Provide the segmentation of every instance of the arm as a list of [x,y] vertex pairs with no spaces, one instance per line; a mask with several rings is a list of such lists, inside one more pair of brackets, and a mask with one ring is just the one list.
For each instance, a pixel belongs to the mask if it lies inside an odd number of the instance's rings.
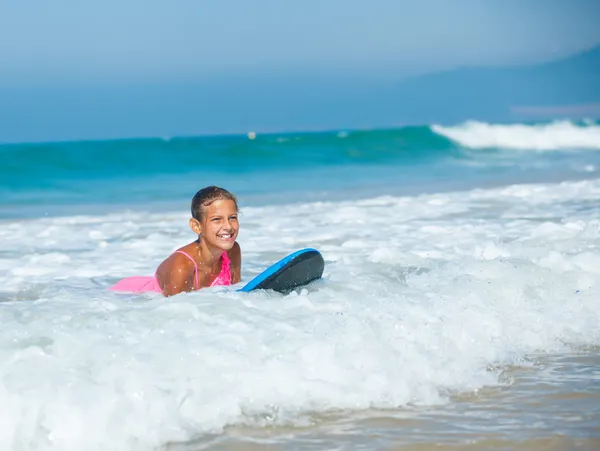
[[187,258],[180,254],[173,254],[160,265],[157,269],[157,276],[164,296],[166,297],[178,294],[182,292],[188,292],[194,289],[195,280],[194,278],[195,268],[191,262]]
[[242,262],[241,249],[238,243],[235,241],[233,248],[227,252],[229,257],[231,261],[230,266],[232,284],[238,284],[241,280],[241,270]]

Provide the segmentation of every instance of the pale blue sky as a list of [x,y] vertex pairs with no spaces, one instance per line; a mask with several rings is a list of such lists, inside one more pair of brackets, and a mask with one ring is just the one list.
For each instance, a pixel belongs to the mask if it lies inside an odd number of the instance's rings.
[[600,44],[600,0],[120,0],[0,0],[0,142],[7,142],[201,134],[270,130],[368,126],[395,123],[395,115],[375,109],[365,112],[350,102],[369,98],[394,85],[405,75],[464,65],[500,65],[530,63],[559,58]]
[[104,0],[100,1],[70,0],[0,0],[0,85],[59,84],[110,82],[185,81],[226,75],[232,77],[280,71],[320,71],[324,73],[351,71],[378,77],[454,65],[523,62],[550,58],[586,48],[600,42],[600,0],[305,0],[294,2],[290,0]]

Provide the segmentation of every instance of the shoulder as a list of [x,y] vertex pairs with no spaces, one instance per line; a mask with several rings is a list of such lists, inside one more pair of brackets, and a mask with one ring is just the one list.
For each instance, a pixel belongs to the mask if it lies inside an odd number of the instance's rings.
[[233,284],[237,283],[241,281],[241,268],[242,264],[241,249],[240,245],[236,241],[233,247],[227,253],[230,259],[231,281]]
[[227,251],[227,254],[232,263],[239,263],[241,260],[241,248],[238,242],[236,241],[231,249]]
[[179,252],[174,252],[161,263],[157,269],[156,274],[159,284],[165,296],[169,296],[184,292],[192,291],[195,287],[195,264],[187,257]]
[[193,261],[182,253],[175,251],[164,260],[158,267],[156,273],[164,278],[178,274],[187,276],[195,271],[195,266]]
[[231,255],[235,254],[240,255],[241,255],[241,248],[238,242],[236,241],[233,246],[231,250],[228,251],[228,254]]

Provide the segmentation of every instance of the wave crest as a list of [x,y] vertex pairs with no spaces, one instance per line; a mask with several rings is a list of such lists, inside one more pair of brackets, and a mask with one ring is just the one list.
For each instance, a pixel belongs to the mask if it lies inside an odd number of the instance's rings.
[[600,125],[590,122],[579,124],[569,121],[557,121],[545,124],[492,124],[475,121],[469,121],[461,125],[447,127],[439,125],[432,125],[431,130],[435,133],[445,137],[465,147],[474,149],[497,148],[524,150],[563,150],[574,149],[581,150],[585,149],[600,150]]

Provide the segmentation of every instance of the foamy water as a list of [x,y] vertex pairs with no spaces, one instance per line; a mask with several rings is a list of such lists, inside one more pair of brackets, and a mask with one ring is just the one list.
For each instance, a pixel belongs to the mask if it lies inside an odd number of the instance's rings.
[[358,201],[255,207],[242,209],[240,241],[244,254],[243,282],[286,253],[308,246],[321,250],[327,263],[323,280],[288,296],[262,292],[243,294],[230,287],[216,287],[164,300],[158,295],[123,295],[105,289],[119,277],[152,273],[159,262],[175,248],[193,239],[187,227],[187,213],[124,212],[100,216],[48,218],[0,223],[0,300],[0,450],[148,450],[173,442],[188,442],[221,433],[226,426],[261,428],[273,425],[310,428],[314,417],[339,412],[347,416],[367,410],[454,405],[457,397],[509,383],[500,373],[509,366],[534,369],[528,354],[567,351],[600,344],[600,180],[572,183],[510,186],[503,188],[407,197],[382,197]]
[[531,125],[525,124],[491,124],[483,122],[470,121],[457,126],[445,126],[435,125],[431,127],[433,131],[454,141],[468,148],[478,149],[493,148],[522,150],[527,151],[590,150],[600,150],[600,126],[592,122],[580,126],[570,121],[556,121],[551,123]]

